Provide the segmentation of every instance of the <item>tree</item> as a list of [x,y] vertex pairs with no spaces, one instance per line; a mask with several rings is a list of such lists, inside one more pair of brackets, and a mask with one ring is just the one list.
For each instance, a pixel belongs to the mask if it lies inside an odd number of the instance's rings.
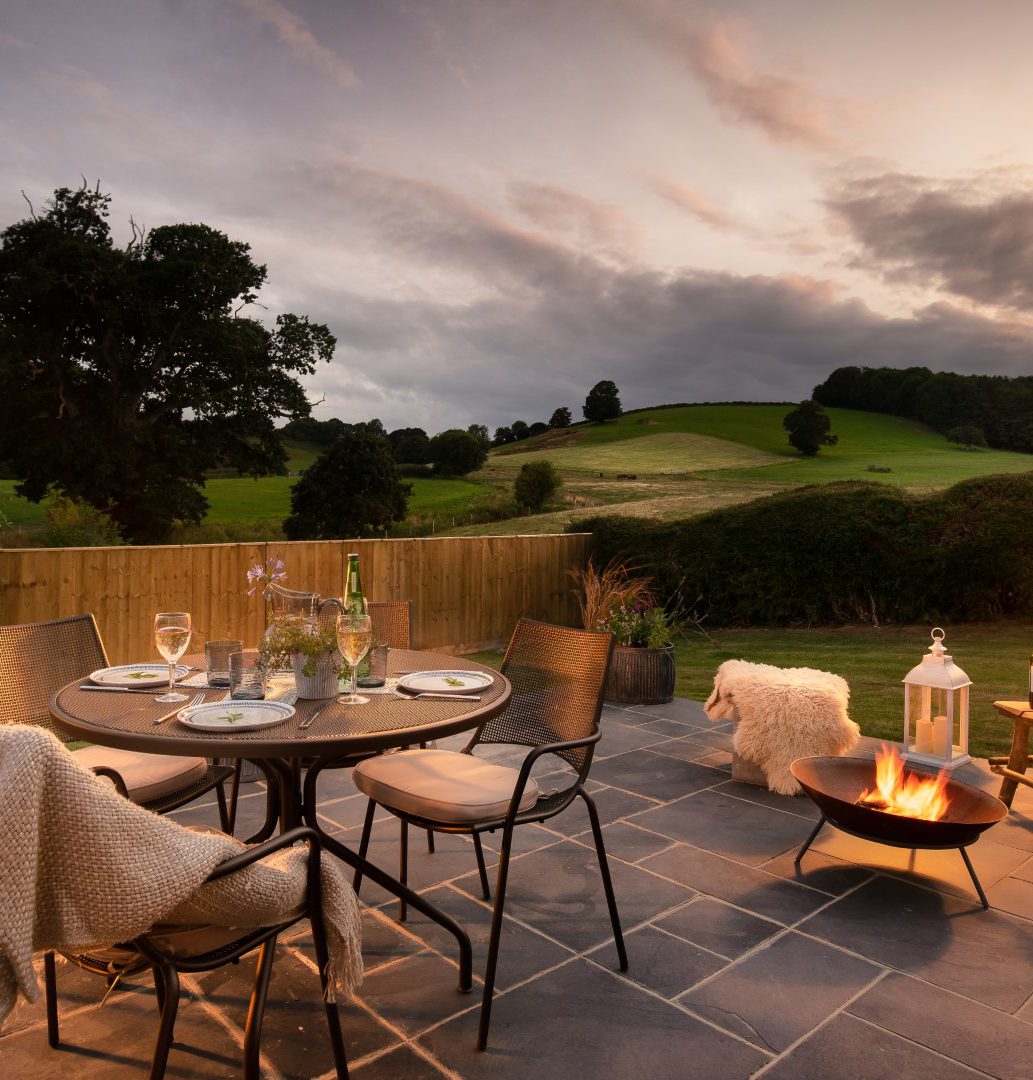
[[392,431],[388,436],[395,461],[400,464],[425,464],[429,462],[430,458],[429,446],[431,442],[423,428],[403,428]]
[[529,426],[528,433],[529,437],[533,437],[537,435],[543,434],[549,430],[549,426],[543,422],[534,422]]
[[511,430],[515,441],[520,441],[529,437],[529,425],[525,422],[521,420],[517,420],[512,423]]
[[290,421],[280,431],[285,438],[320,446],[329,446],[350,427],[336,417],[321,421],[310,416]]
[[784,417],[783,428],[789,433],[788,437],[789,443],[806,456],[816,456],[822,446],[832,446],[837,444],[839,437],[830,434],[831,420],[818,402],[811,399],[804,401],[794,410]]
[[553,464],[547,460],[537,460],[523,464],[514,482],[514,494],[516,501],[534,511],[540,511],[561,485],[562,481]]
[[583,412],[586,420],[599,423],[620,418],[622,409],[617,386],[611,380],[602,380],[592,388],[586,398],[583,408]]
[[949,442],[963,445],[964,449],[970,450],[987,447],[986,437],[982,429],[974,425],[961,425],[948,431],[946,436]]
[[175,519],[198,523],[208,507],[202,491],[206,470],[218,462],[255,477],[273,472],[287,461],[274,420],[307,416],[310,407],[298,376],[312,374],[317,360],[330,361],[336,342],[327,327],[291,313],[278,316],[274,332],[237,311],[254,300],[267,275],[265,267],[253,263],[248,246],[202,224],[168,225],[144,233],[132,223],[132,238],[124,248],[114,246],[107,221],[111,196],[86,186],[58,189],[46,207],[0,232],[0,455],[18,480],[16,492],[37,503],[52,489],[109,513],[124,537],[139,542],[162,540]]
[[467,428],[467,432],[477,438],[486,452],[492,445],[489,435],[488,428],[484,425],[476,424],[472,424]]
[[291,493],[291,515],[284,520],[283,527],[288,540],[333,539],[383,533],[393,523],[404,519],[411,487],[400,479],[388,441],[357,424],[322,453],[295,483]]
[[476,470],[484,464],[487,454],[479,439],[468,432],[457,429],[450,429],[435,436],[430,442],[430,457],[436,473],[448,476],[462,476]]
[[565,428],[570,426],[572,422],[572,417],[570,409],[564,406],[556,409],[552,415],[549,422],[549,427],[554,428]]
[[493,441],[493,445],[498,446],[506,445],[516,440],[511,427],[505,426],[501,426],[496,428]]

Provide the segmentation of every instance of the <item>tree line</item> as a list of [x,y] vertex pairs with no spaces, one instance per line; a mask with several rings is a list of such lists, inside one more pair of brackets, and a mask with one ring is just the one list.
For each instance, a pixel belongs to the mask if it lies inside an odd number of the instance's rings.
[[1033,376],[1014,377],[933,372],[924,366],[903,369],[849,366],[836,369],[813,392],[813,398],[823,406],[856,409],[913,418],[965,445],[981,445],[980,434],[991,448],[1033,453]]

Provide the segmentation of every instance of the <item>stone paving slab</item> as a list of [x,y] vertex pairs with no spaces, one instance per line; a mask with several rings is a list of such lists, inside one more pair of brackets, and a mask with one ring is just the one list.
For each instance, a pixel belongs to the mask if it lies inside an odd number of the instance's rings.
[[[482,1055],[474,1047],[491,904],[482,901],[470,840],[439,835],[434,855],[419,831],[410,837],[410,880],[470,928],[475,954],[475,992],[461,995],[452,939],[415,912],[399,925],[396,902],[367,883],[363,886],[365,983],[356,998],[340,1005],[353,1076],[361,1080],[525,1080],[529,1077],[677,1080],[696,1075],[713,1080],[958,1080],[975,1077],[1030,1080],[1033,1042],[1033,791],[1019,788],[1012,813],[970,850],[994,910],[977,908],[957,852],[901,853],[826,830],[798,868],[792,860],[816,817],[813,805],[730,780],[730,725],[709,723],[699,702],[679,700],[663,706],[607,706],[590,789],[597,800],[629,953],[629,972],[620,974],[586,810],[579,800],[559,818],[517,831],[489,1050]],[[43,1003],[19,1003],[0,1037],[0,1078],[120,1079],[146,1077],[158,1021],[153,990],[146,974],[126,981],[101,1008],[105,981],[59,961],[62,1049],[47,1046]],[[331,1062],[310,934],[303,926],[278,948],[263,1039],[263,1066],[271,1080],[326,1080]],[[183,977],[184,999],[167,1076],[195,1080],[238,1076],[254,957],[210,974]],[[342,769],[321,786],[323,824],[346,843],[357,846],[366,804]],[[398,865],[398,826],[388,814],[378,813],[371,852],[390,871]],[[240,834],[258,827],[266,810],[261,783],[243,787]],[[218,824],[213,799],[176,812],[183,824]],[[995,793],[1000,782],[981,762],[965,766],[963,778]],[[483,841],[489,868],[496,866],[501,836]]]

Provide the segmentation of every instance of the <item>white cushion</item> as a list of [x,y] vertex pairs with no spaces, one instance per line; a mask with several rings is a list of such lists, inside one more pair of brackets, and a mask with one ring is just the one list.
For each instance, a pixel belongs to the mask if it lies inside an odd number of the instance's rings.
[[132,802],[142,804],[184,790],[204,778],[208,770],[208,761],[202,757],[186,757],[144,753],[100,746],[91,746],[74,751],[76,760],[88,769],[100,766],[112,769],[122,777]]
[[[465,823],[494,820],[505,816],[513,796],[519,774],[517,770],[491,763],[468,754],[432,749],[415,749],[368,759],[355,766],[352,778],[359,790],[380,804],[428,820],[452,823]],[[530,809],[537,801],[539,790],[535,779],[529,778],[520,802],[520,810]]]

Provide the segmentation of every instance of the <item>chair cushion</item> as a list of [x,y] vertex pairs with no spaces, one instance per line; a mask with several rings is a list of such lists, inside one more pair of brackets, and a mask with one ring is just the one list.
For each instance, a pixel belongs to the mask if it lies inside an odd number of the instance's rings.
[[[505,816],[511,802],[519,774],[517,770],[491,763],[468,754],[432,749],[416,749],[371,758],[356,765],[352,777],[359,790],[383,806],[422,818],[445,823],[467,823],[494,820]],[[528,809],[537,803],[539,791],[536,781],[530,777],[520,802],[520,810]]]
[[89,769],[99,766],[110,768],[119,773],[125,783],[131,802],[144,804],[189,788],[204,778],[208,770],[208,761],[202,757],[183,757],[144,753],[100,746],[90,746],[75,751],[75,760]]

